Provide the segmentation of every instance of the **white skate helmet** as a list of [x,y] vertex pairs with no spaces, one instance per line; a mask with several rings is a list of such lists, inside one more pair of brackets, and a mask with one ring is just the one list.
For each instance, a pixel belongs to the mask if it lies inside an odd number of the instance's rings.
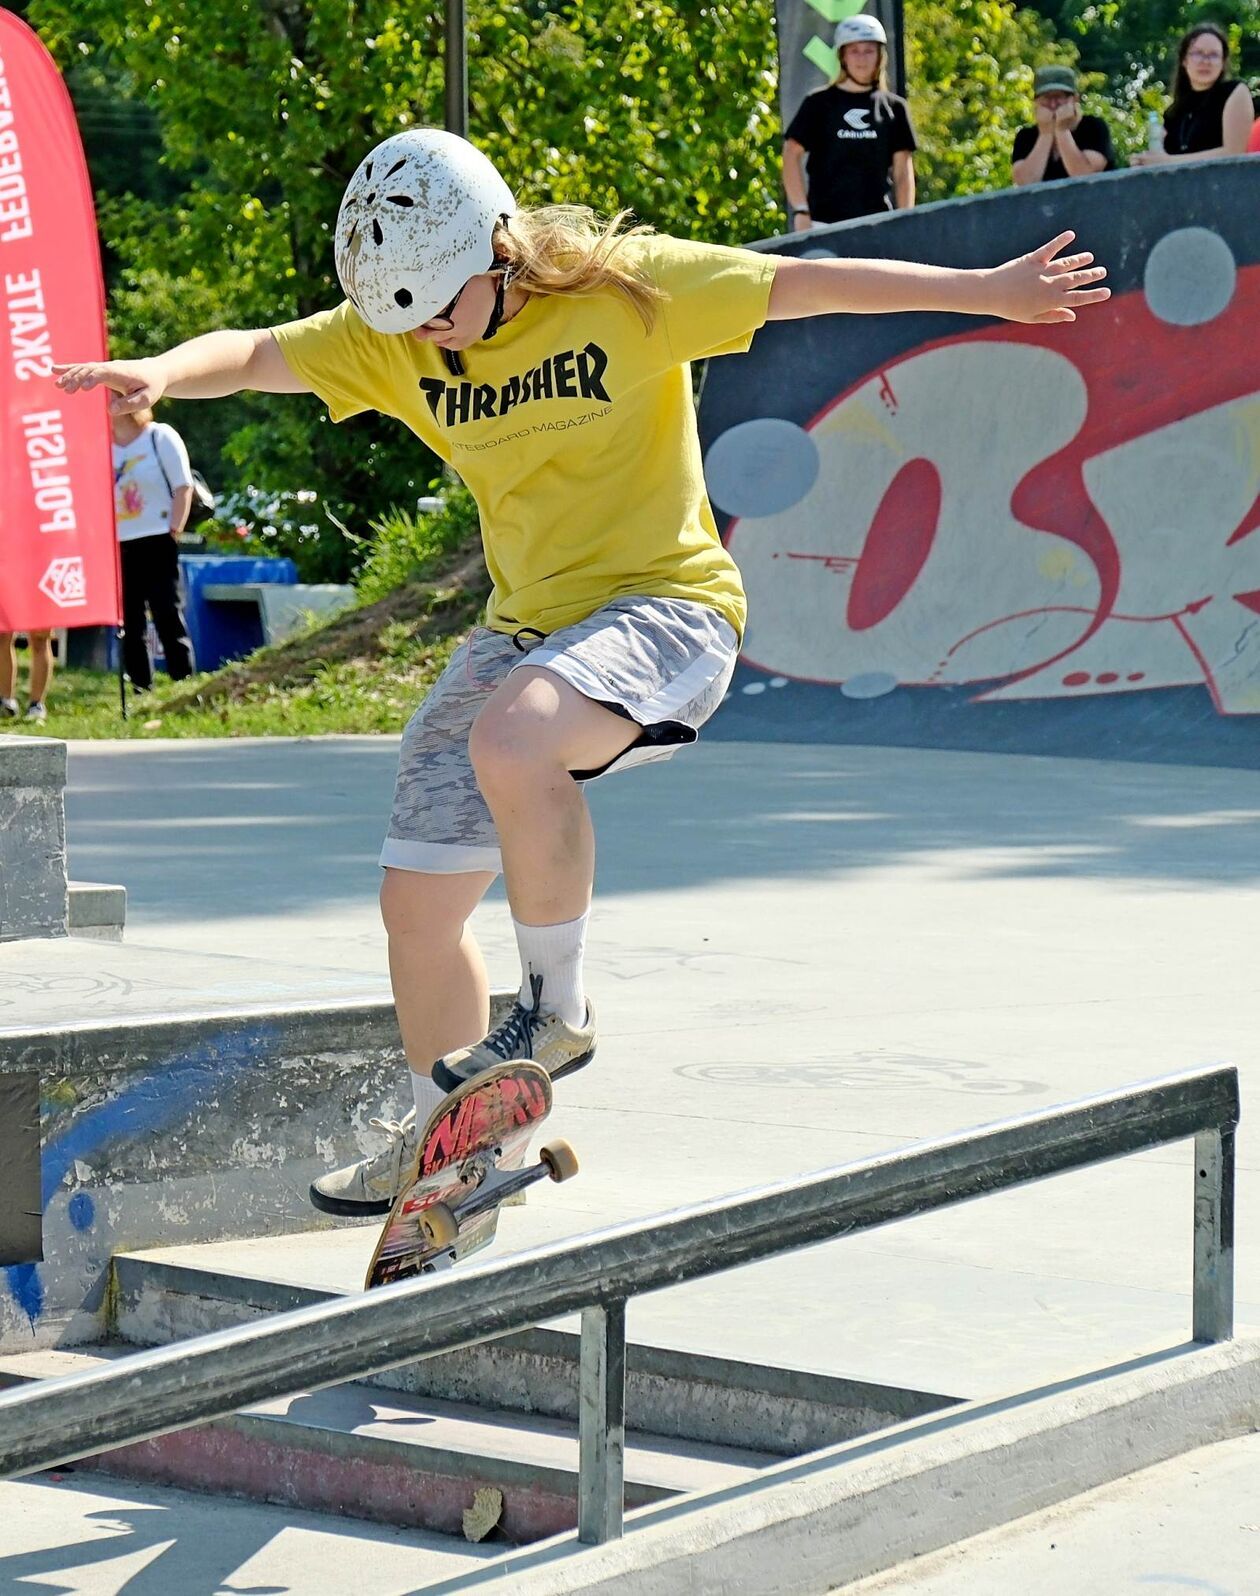
[[834,47],[838,51],[851,44],[862,42],[871,42],[887,46],[887,33],[878,18],[863,14],[859,14],[842,20],[837,26],[834,35]]
[[497,222],[517,211],[513,194],[488,158],[466,140],[445,131],[426,129],[397,133],[376,146],[362,162],[348,184],[337,218],[334,244],[336,269],[343,291],[368,325],[382,333],[402,333],[416,328],[442,311],[471,277],[488,271],[494,263],[492,236]]

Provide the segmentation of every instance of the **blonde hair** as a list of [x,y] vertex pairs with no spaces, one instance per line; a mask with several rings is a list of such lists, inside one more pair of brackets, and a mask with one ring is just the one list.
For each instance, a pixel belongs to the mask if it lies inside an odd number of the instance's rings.
[[626,209],[605,220],[586,206],[553,205],[521,210],[495,227],[493,244],[496,260],[510,265],[513,283],[531,295],[567,294],[588,295],[610,287],[621,293],[651,331],[664,293],[635,258],[627,256],[624,245],[632,239],[650,236],[653,230],[644,224],[628,225],[631,213]]

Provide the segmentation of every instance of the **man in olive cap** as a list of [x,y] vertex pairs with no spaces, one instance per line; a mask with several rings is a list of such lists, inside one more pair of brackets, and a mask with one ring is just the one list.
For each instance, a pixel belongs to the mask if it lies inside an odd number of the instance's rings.
[[1037,68],[1034,78],[1035,125],[1022,127],[1015,136],[1012,155],[1012,178],[1016,186],[1088,175],[1115,168],[1115,158],[1109,129],[1101,117],[1081,113],[1076,72],[1066,65],[1048,65]]

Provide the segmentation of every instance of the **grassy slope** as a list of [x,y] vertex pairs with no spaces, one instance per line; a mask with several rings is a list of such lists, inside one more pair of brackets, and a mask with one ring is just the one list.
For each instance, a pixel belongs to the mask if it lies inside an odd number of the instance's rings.
[[385,598],[226,667],[177,684],[159,676],[152,693],[140,697],[128,690],[129,719],[121,720],[117,679],[108,673],[62,671],[53,682],[47,725],[29,728],[21,722],[0,722],[0,732],[29,731],[42,735],[66,738],[276,736],[399,732],[459,642],[479,617],[489,588],[478,543],[465,546],[434,581],[401,586]]

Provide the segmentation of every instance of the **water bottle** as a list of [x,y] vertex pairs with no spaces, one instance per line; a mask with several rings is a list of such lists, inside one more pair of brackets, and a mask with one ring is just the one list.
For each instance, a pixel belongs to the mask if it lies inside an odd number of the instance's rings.
[[1147,148],[1151,151],[1162,151],[1164,147],[1164,128],[1162,120],[1157,112],[1151,111],[1147,118]]

